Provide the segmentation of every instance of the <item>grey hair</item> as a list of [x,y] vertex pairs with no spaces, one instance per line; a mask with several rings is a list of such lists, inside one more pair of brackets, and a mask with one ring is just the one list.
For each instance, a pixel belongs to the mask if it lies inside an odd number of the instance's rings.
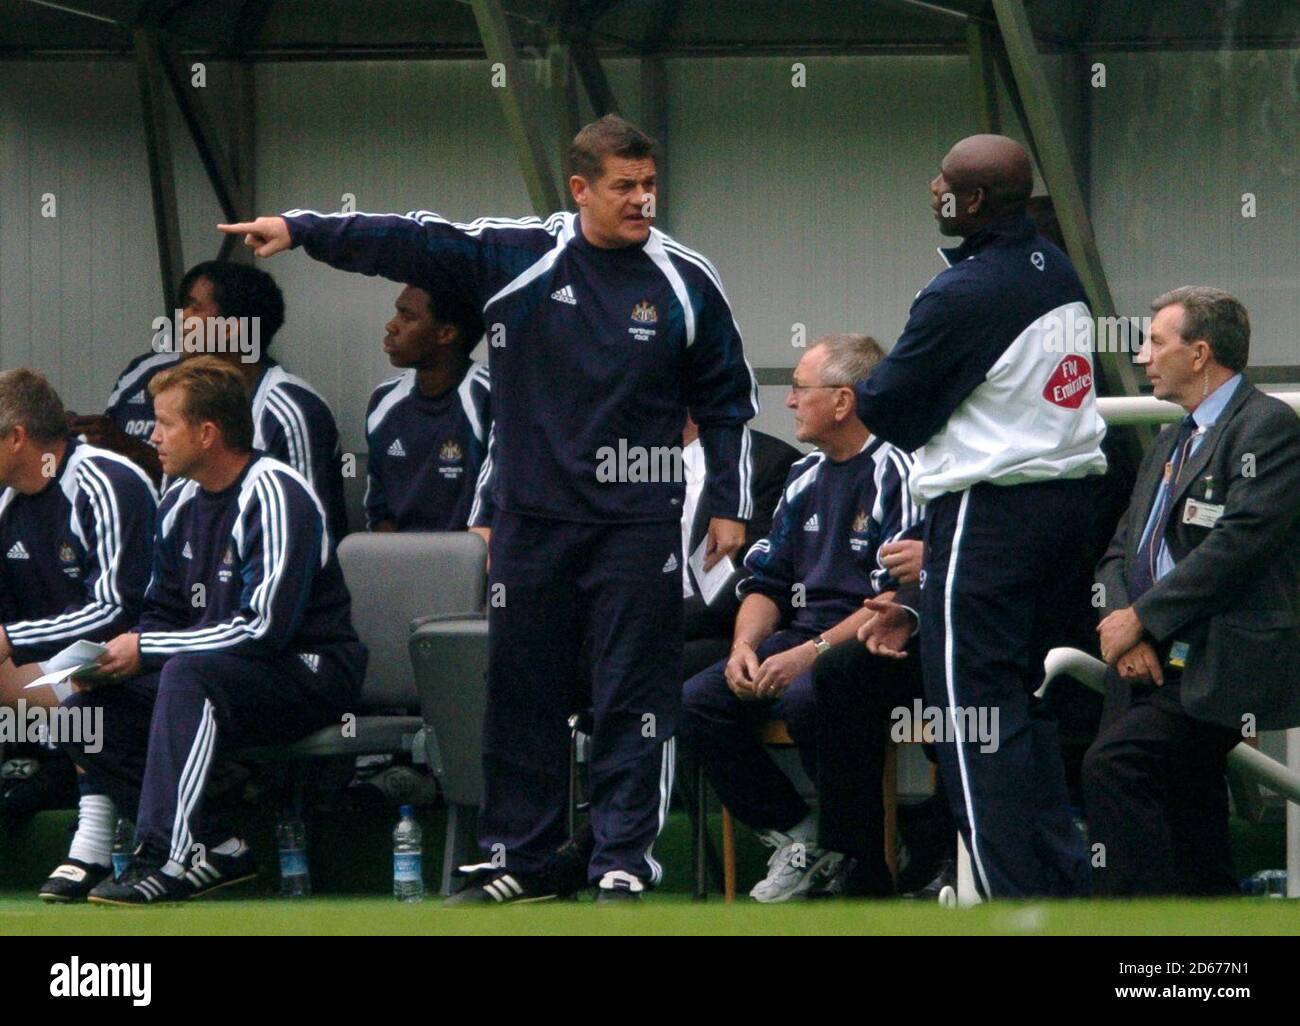
[[834,333],[821,336],[813,343],[813,347],[822,346],[828,351],[821,369],[822,384],[849,387],[865,379],[874,367],[884,358],[885,354],[878,342],[865,334]]
[[1150,304],[1154,313],[1173,305],[1181,305],[1184,312],[1181,334],[1183,343],[1204,339],[1209,345],[1215,362],[1234,372],[1239,372],[1246,367],[1249,357],[1250,326],[1248,314],[1243,304],[1226,291],[1211,286],[1183,286],[1161,294]]
[[0,437],[9,436],[17,425],[22,425],[33,440],[39,442],[52,442],[67,436],[68,432],[65,410],[61,399],[45,377],[36,371],[24,367],[0,373]]

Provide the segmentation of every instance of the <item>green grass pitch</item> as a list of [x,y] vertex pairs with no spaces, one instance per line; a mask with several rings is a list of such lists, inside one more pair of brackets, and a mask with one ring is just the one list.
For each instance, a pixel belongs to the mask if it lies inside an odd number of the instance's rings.
[[1300,916],[1289,902],[1264,898],[1215,901],[1066,902],[1006,902],[969,909],[948,909],[905,902],[819,902],[764,906],[749,902],[726,906],[718,897],[699,904],[679,895],[652,895],[637,907],[598,908],[589,902],[549,902],[507,908],[443,909],[434,896],[417,905],[403,905],[382,897],[315,897],[304,899],[213,897],[188,904],[139,909],[42,905],[33,894],[0,894],[0,935],[397,935],[874,935],[1232,935],[1300,933]]

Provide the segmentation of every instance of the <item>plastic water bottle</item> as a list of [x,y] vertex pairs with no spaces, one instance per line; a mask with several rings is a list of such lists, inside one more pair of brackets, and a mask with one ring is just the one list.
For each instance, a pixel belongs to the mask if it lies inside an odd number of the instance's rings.
[[1274,869],[1259,871],[1243,882],[1243,891],[1248,895],[1276,898],[1285,898],[1287,894],[1287,871]]
[[279,851],[281,886],[281,897],[301,897],[310,895],[311,889],[306,849],[305,827],[300,819],[295,816],[285,816],[277,827],[277,836]]
[[393,892],[396,899],[402,902],[417,902],[423,899],[424,893],[422,870],[422,832],[419,823],[415,820],[412,806],[403,804],[400,808],[400,820],[393,833]]
[[119,878],[132,860],[135,848],[134,838],[135,828],[133,823],[125,817],[119,817],[116,824],[111,856],[113,875],[114,879]]

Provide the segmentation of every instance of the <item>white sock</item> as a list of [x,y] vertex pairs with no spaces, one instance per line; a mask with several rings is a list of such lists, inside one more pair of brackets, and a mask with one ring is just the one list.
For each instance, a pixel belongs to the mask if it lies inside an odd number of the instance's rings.
[[69,857],[90,864],[95,864],[106,867],[110,866],[114,831],[117,819],[114,803],[107,795],[82,795],[79,802],[78,827],[69,849]]
[[806,843],[817,839],[818,822],[816,812],[811,810],[803,820],[786,832],[793,840]]
[[160,868],[162,873],[171,877],[178,878],[184,875],[186,868],[180,863],[174,860],[170,859]]

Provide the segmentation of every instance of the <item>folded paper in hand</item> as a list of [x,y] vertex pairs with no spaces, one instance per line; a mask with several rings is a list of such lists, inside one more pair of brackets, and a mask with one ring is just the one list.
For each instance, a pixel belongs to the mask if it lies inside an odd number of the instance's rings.
[[98,660],[107,650],[105,645],[84,640],[80,640],[67,647],[42,664],[45,674],[25,686],[26,690],[42,685],[56,686],[73,677],[92,679],[98,676],[97,667]]
[[708,541],[706,536],[689,558],[689,564],[705,603],[710,605],[730,580],[735,571],[735,565],[729,556],[724,557],[717,562],[711,570],[705,571],[704,562]]

